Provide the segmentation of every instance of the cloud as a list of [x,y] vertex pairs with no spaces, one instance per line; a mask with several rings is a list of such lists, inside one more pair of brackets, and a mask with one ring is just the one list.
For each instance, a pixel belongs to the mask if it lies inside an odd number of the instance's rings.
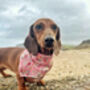
[[16,46],[16,45],[24,42],[24,40],[20,39],[8,39],[3,37],[3,41],[0,37],[0,43],[1,41],[0,46],[1,47],[11,47]]
[[7,32],[3,32],[3,31],[0,33],[0,37],[6,36]]
[[[2,0],[0,2],[0,32],[3,34],[0,34],[2,38],[1,40],[0,38],[0,46],[4,46],[11,45],[11,42],[14,41],[13,45],[20,43],[16,41],[20,40],[18,41],[23,41],[27,35],[29,30],[30,25],[32,25],[38,18],[47,17],[52,19],[57,23],[61,30],[62,40],[63,43],[73,44],[77,44],[81,42],[81,41],[85,39],[89,39],[90,37],[89,32],[90,34],[90,24],[89,26],[90,20],[90,14],[88,10],[89,10],[89,4],[84,0],[49,0],[18,0],[20,1],[16,0],[15,1],[11,0],[6,0],[2,1]],[[8,39],[8,43],[6,42]]]

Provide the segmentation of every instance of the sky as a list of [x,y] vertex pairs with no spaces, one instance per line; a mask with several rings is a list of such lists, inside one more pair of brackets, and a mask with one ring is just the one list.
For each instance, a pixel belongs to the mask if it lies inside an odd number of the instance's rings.
[[49,18],[55,21],[56,23],[60,28],[61,34],[61,38],[62,44],[70,44],[77,45],[83,41],[84,40],[90,39],[90,0],[0,0],[0,47],[2,47],[15,46],[24,42],[25,38],[28,34],[29,28],[37,19],[42,18]]

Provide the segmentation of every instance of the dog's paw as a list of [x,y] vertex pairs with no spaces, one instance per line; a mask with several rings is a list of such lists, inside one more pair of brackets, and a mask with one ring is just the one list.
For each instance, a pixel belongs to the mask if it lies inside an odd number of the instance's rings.
[[45,82],[42,80],[38,82],[37,81],[37,86],[45,86]]
[[3,76],[6,78],[11,77],[13,76],[8,74],[7,74]]

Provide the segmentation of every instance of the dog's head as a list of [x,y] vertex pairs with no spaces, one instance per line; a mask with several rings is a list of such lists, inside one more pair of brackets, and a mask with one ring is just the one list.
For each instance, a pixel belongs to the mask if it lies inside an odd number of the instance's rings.
[[40,19],[36,21],[30,28],[29,34],[25,40],[24,44],[26,48],[27,48],[29,52],[34,54],[35,56],[39,51],[42,52],[52,52],[53,54],[53,50],[57,56],[58,52],[59,53],[61,46],[60,36],[60,32],[59,28],[55,23],[55,22],[49,19]]

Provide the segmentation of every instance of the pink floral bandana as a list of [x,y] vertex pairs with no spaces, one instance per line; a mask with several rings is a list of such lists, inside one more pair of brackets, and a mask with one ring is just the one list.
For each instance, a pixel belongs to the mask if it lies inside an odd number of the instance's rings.
[[40,79],[44,77],[45,74],[49,71],[52,66],[52,56],[49,56],[38,53],[38,54],[39,55],[35,56],[31,54],[26,50],[23,50],[25,51],[21,54],[20,59],[19,68],[19,72],[21,77],[27,77],[36,78]]

